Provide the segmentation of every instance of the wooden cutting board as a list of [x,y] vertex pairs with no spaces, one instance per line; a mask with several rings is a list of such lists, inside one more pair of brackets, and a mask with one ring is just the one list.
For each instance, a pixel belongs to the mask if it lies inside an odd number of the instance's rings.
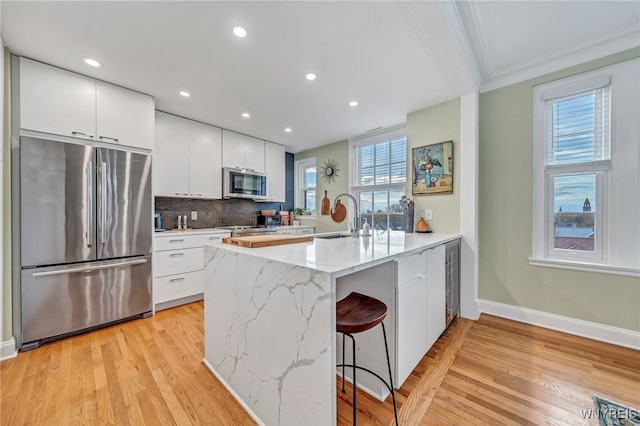
[[222,242],[228,244],[250,248],[255,248],[272,246],[296,243],[314,241],[312,236],[282,235],[261,235],[259,236],[233,237],[222,238]]
[[336,203],[334,210],[331,214],[332,219],[336,222],[341,222],[345,219],[346,215],[346,207],[342,204],[340,200],[337,200]]
[[330,215],[331,212],[330,201],[327,195],[327,190],[325,190],[324,193],[324,198],[322,199],[321,210],[321,214],[324,215]]

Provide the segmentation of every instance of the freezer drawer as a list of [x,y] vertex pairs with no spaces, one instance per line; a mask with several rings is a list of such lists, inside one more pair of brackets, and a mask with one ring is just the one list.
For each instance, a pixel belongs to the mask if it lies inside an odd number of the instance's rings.
[[57,267],[25,269],[21,272],[21,287],[22,349],[28,343],[74,332],[142,314],[152,310],[152,268],[150,256],[86,263]]

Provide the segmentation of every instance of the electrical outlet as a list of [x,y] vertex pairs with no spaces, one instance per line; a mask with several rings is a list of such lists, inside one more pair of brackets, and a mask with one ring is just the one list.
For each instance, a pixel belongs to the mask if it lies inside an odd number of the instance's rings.
[[432,220],[432,210],[426,210],[425,213],[425,220]]
[[191,214],[191,220],[197,220],[197,211],[192,211]]

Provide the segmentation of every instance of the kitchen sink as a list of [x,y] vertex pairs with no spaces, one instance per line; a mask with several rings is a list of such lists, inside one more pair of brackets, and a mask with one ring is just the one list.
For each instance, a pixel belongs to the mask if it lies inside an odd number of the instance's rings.
[[322,235],[316,236],[313,238],[325,239],[329,239],[348,238],[354,238],[350,235],[336,234],[332,234],[328,235]]

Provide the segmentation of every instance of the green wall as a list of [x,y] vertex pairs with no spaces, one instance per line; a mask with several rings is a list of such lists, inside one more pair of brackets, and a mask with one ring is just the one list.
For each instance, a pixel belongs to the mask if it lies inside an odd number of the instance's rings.
[[479,102],[479,298],[592,322],[633,330],[640,331],[640,281],[636,278],[597,273],[582,272],[530,266],[528,262],[532,246],[533,104],[532,94],[533,86],[640,56],[640,47],[631,50],[510,86],[481,94]]
[[[295,161],[315,157],[317,166],[317,189],[316,196],[317,216],[317,220],[301,220],[301,225],[308,225],[316,227],[316,232],[330,232],[348,230],[349,222],[353,217],[353,203],[347,199],[342,200],[348,210],[347,218],[343,222],[337,223],[332,220],[330,216],[324,216],[320,214],[321,201],[324,197],[324,191],[327,190],[327,195],[332,204],[335,197],[339,194],[349,192],[349,164],[348,141],[345,140],[295,154]],[[338,171],[336,179],[330,183],[326,183],[320,178],[321,166],[329,159],[334,159],[338,164]],[[297,183],[297,169],[296,171],[296,185]]]
[[453,173],[453,194],[444,194],[413,196],[411,191],[412,185],[410,177],[407,182],[406,195],[415,199],[415,220],[416,224],[426,209],[432,210],[433,220],[427,222],[429,226],[434,232],[453,233],[460,233],[460,201],[459,180],[460,172],[459,168],[460,114],[460,99],[456,99],[412,113],[407,115],[407,140],[408,152],[407,156],[408,174],[411,170],[412,158],[412,148],[453,140],[453,152],[454,156]]

